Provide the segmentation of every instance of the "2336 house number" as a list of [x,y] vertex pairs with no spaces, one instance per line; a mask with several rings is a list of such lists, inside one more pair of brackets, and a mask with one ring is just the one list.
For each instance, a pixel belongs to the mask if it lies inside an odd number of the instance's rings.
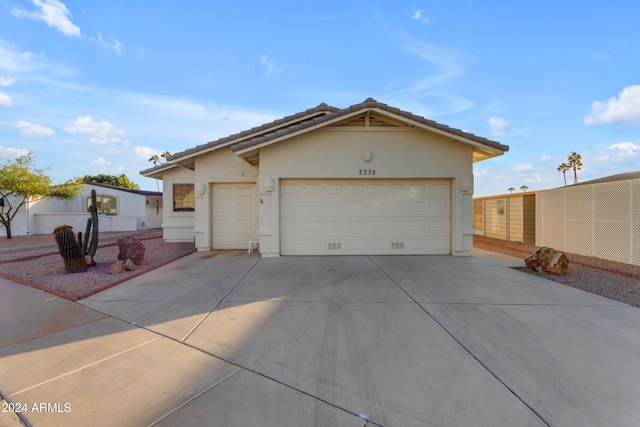
[[374,169],[360,169],[359,171],[359,175],[361,176],[368,175],[376,175],[376,170]]

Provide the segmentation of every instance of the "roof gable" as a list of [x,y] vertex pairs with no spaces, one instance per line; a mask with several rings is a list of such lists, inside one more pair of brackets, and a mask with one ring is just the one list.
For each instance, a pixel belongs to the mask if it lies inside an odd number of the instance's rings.
[[252,164],[257,164],[257,149],[293,137],[312,130],[330,126],[401,127],[414,127],[445,136],[453,140],[474,146],[474,162],[501,155],[508,151],[509,147],[494,141],[438,123],[374,100],[369,98],[362,103],[353,105],[347,108],[297,122],[280,128],[274,131],[261,134],[236,143],[231,146],[232,150]]

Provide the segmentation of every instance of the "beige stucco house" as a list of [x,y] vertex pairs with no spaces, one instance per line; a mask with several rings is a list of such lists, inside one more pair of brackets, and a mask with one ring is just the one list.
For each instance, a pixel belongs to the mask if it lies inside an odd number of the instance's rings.
[[324,104],[264,125],[177,153],[168,158],[169,162],[141,172],[144,176],[163,180],[164,203],[163,220],[164,238],[169,241],[194,241],[198,250],[227,249],[247,249],[253,240],[263,256],[296,255],[420,254],[468,255],[472,248],[472,225],[473,163],[504,154],[508,150],[507,146],[435,122],[370,99],[340,110]]

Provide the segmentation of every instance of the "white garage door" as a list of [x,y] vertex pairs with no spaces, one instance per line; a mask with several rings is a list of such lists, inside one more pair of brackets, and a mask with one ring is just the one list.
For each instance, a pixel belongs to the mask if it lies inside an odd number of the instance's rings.
[[256,240],[257,226],[257,207],[258,201],[255,183],[216,183],[211,186],[212,202],[212,249],[247,249],[249,240]]
[[370,180],[281,180],[281,251],[282,255],[351,254],[450,254],[450,236],[450,180]]

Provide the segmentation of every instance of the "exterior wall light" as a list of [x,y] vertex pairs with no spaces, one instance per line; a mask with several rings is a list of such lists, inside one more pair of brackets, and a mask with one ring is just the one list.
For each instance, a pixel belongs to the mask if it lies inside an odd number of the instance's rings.
[[206,191],[206,187],[204,183],[198,183],[196,189],[196,191],[197,195],[202,196],[204,195]]
[[469,179],[462,179],[459,186],[462,193],[470,193],[472,189],[472,187],[471,183]]
[[264,181],[263,185],[266,192],[271,192],[274,190],[275,186],[275,180],[271,177],[267,177]]
[[368,162],[369,162],[372,160],[373,156],[373,152],[369,151],[365,151],[362,153],[362,157],[363,161]]

